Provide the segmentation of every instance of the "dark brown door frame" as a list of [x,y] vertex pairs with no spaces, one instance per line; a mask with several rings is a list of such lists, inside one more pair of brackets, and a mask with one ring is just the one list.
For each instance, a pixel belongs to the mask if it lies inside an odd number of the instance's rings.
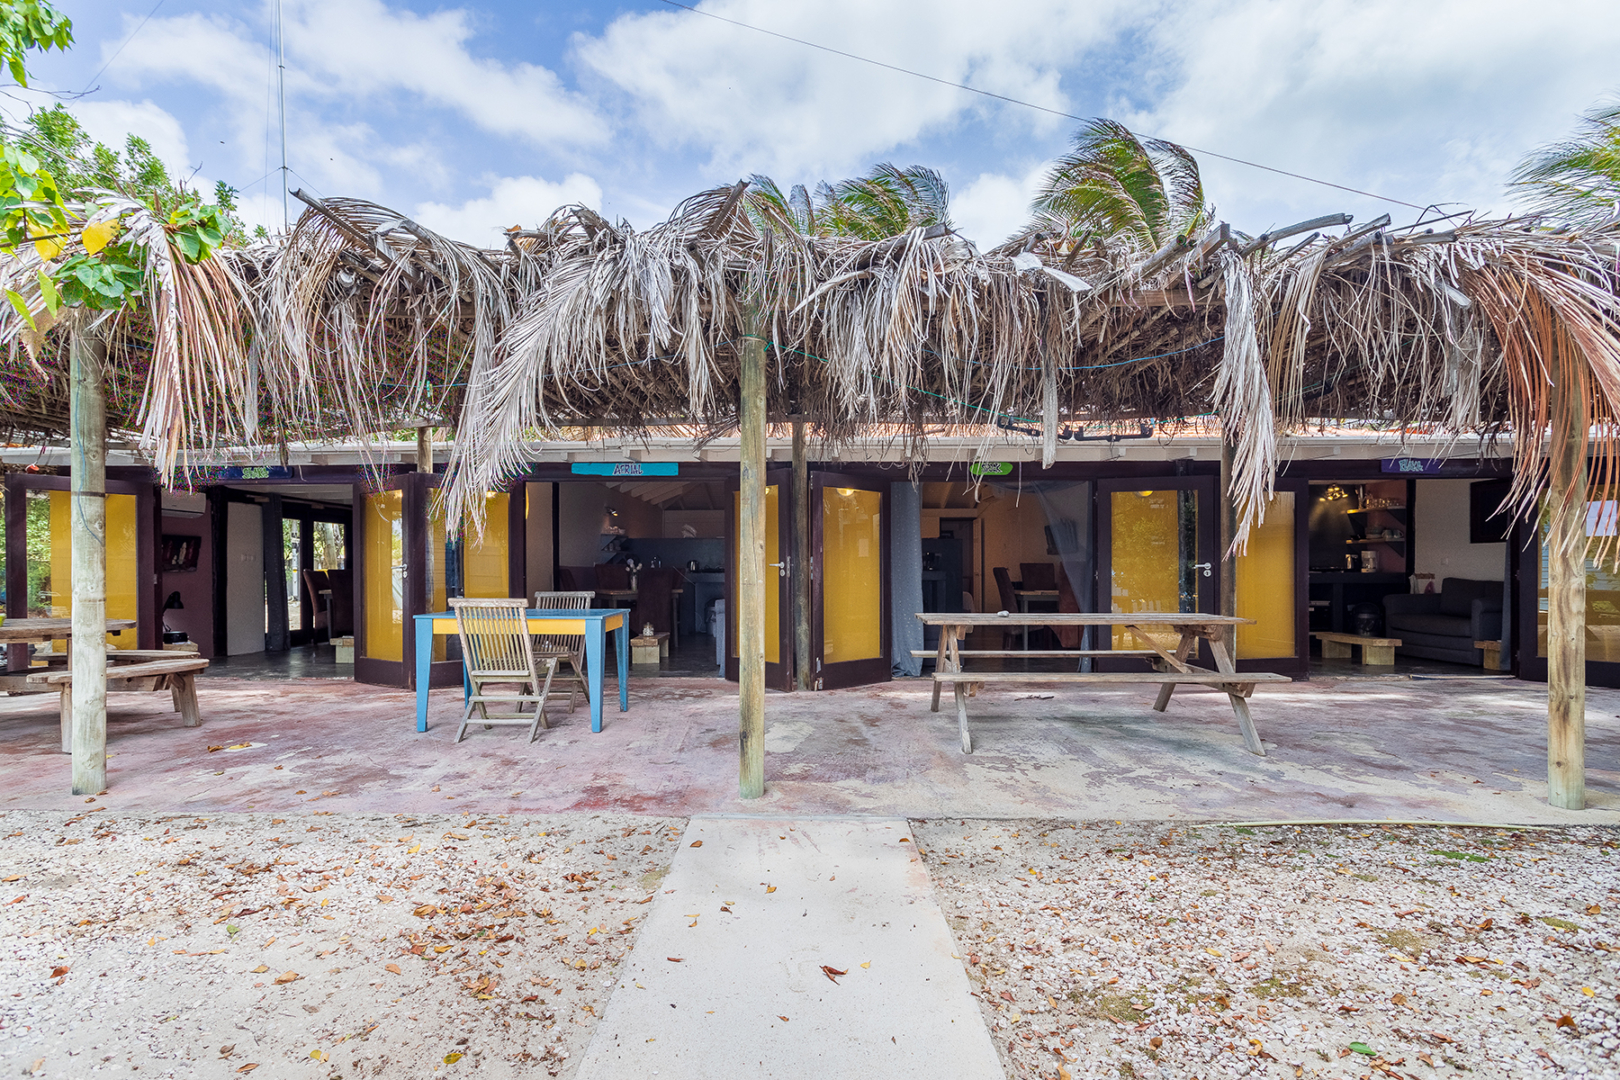
[[[1210,475],[1168,475],[1160,477],[1107,478],[1096,481],[1096,607],[1112,609],[1112,494],[1150,490],[1191,490],[1197,493],[1199,506],[1196,528],[1198,562],[1211,562],[1207,577],[1200,573],[1197,578],[1198,607],[1205,613],[1215,612],[1218,602],[1218,583],[1219,562],[1216,502],[1217,477]],[[1146,670],[1150,663],[1144,658],[1121,658],[1097,657],[1095,670],[1121,672]],[[1200,640],[1197,663],[1213,668],[1213,658],[1206,643]],[[1112,648],[1112,631],[1095,635],[1094,647],[1098,649]]]
[[[890,481],[851,474],[815,471],[810,474],[811,560],[811,638],[812,668],[809,683],[816,690],[829,690],[890,681],[892,677],[891,638],[890,557]],[[824,664],[823,650],[825,639],[823,497],[826,486],[851,488],[876,492],[880,495],[880,655],[876,658]]]
[[[765,663],[765,684],[768,689],[790,692],[793,688],[793,630],[795,609],[791,586],[791,576],[785,573],[785,567],[778,567],[777,585],[779,592],[778,611],[779,663]],[[725,584],[727,631],[725,654],[725,679],[735,682],[739,679],[738,657],[734,653],[737,637],[736,571],[738,532],[736,498],[726,500],[727,535]],[[765,477],[766,486],[778,485],[778,542],[779,562],[785,562],[792,549],[792,500],[795,496],[791,468],[768,468]],[[734,495],[739,489],[739,481],[734,478],[728,483],[728,492]]]
[[[108,479],[105,490],[110,494],[132,495],[136,498],[137,647],[152,650],[161,647],[161,580],[156,568],[157,538],[161,523],[156,513],[158,489],[151,484]],[[5,475],[6,614],[8,618],[26,618],[27,591],[26,496],[27,491],[72,491],[70,476],[23,473]],[[11,646],[8,651],[8,667],[19,668],[27,665],[27,646]]]

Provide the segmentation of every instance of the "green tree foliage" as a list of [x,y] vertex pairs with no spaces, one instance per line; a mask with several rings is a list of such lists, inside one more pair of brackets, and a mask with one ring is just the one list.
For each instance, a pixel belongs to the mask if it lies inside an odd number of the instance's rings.
[[916,227],[950,226],[948,184],[937,171],[919,165],[901,169],[883,162],[863,176],[818,186],[813,196],[804,185],[796,185],[785,194],[772,178],[758,175],[749,178],[748,211],[759,228],[784,229],[804,236],[837,237],[876,240],[900,235]]
[[1514,172],[1509,190],[1532,211],[1576,226],[1596,226],[1620,218],[1620,97],[1590,109],[1583,117],[1574,138],[1539,148],[1525,158]]
[[[224,184],[216,185],[214,204],[178,184],[144,140],[129,138],[122,153],[92,141],[62,105],[33,114],[20,138],[0,138],[0,250],[11,253],[30,241],[38,258],[38,297],[52,319],[63,303],[110,310],[141,301],[154,251],[170,245],[188,262],[198,262],[243,232],[233,213],[235,192]],[[72,43],[71,23],[42,0],[0,0],[0,55],[19,84],[27,85],[26,56],[33,49],[65,48]],[[19,316],[37,330],[36,308],[19,292],[8,289],[5,296]],[[128,230],[124,220],[130,213],[162,227]]]
[[1077,131],[1071,151],[1059,158],[1044,180],[1031,206],[1035,218],[1030,231],[1055,231],[1079,246],[1095,240],[1123,243],[1142,252],[1154,251],[1172,239],[1208,224],[1214,210],[1207,204],[1196,160],[1183,146],[1160,140],[1142,140],[1123,125],[1108,119],[1093,119]]

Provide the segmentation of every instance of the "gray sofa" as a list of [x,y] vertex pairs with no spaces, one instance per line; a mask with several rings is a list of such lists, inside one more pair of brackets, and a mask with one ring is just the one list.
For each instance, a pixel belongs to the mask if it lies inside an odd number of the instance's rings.
[[1383,598],[1386,636],[1402,639],[1398,655],[1447,661],[1478,666],[1482,664],[1482,653],[1472,645],[1476,641],[1499,640],[1501,636],[1503,582],[1444,578],[1439,592],[1424,594],[1392,594]]

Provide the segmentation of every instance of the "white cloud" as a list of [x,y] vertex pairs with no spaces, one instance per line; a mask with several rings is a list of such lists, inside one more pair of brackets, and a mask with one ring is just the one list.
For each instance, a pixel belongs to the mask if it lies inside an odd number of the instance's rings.
[[409,92],[432,104],[453,109],[485,131],[547,143],[592,144],[602,141],[608,133],[587,100],[564,88],[553,71],[524,62],[509,66],[472,56],[465,45],[473,30],[467,12],[451,9],[424,16],[391,8],[378,0],[306,0],[293,6],[286,27],[291,60],[314,77],[309,90],[327,94],[381,96]]
[[[1194,7],[1151,27],[1148,37],[1166,72],[1164,95],[1124,119],[1153,134],[1423,205],[1437,201],[1500,211],[1508,206],[1502,187],[1515,161],[1534,145],[1562,136],[1578,113],[1614,84],[1613,56],[1620,50],[1620,25],[1611,0],[1545,0],[1532,6],[1510,0],[1327,0],[1307,5],[1276,0],[1228,0]],[[1410,220],[1417,212],[1205,157],[1206,187],[1224,217],[1252,233],[1294,218],[1346,208],[1365,218],[1387,211]]]
[[[693,14],[656,12],[621,16],[599,38],[578,37],[574,49],[583,63],[625,92],[642,127],[660,147],[690,146],[710,155],[710,173],[727,176],[762,170],[783,179],[837,176],[868,165],[872,157],[957,125],[965,115],[991,115],[1021,131],[1061,132],[1070,122],[1017,106],[1005,106],[958,89],[883,69]],[[1126,0],[1081,5],[1057,0],[990,6],[976,0],[940,0],[925,6],[854,0],[832,0],[814,5],[783,5],[764,0],[710,0],[704,11],[1048,107],[1074,111],[1058,74],[1114,34]]]
[[122,154],[127,137],[133,135],[143,139],[151,146],[152,151],[169,169],[172,176],[184,177],[195,163],[190,160],[186,135],[178,119],[150,100],[135,102],[115,100],[105,101],[88,100],[74,104],[71,111],[91,138]]
[[595,179],[575,172],[557,184],[533,176],[505,177],[495,180],[487,197],[472,199],[458,206],[429,202],[418,205],[414,217],[423,225],[451,238],[486,247],[498,246],[501,232],[515,225],[532,228],[564,204],[581,203],[596,208],[601,206],[602,192]]
[[951,214],[958,231],[971,240],[983,251],[998,245],[1028,220],[1030,202],[1049,165],[1044,162],[1019,177],[1003,173],[984,173],[952,195]]

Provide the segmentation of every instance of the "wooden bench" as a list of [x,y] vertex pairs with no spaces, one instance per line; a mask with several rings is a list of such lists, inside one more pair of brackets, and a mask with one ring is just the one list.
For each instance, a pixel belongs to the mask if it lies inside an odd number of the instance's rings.
[[[963,753],[973,752],[965,701],[983,685],[1029,683],[1155,684],[1159,687],[1153,710],[1164,713],[1177,685],[1208,685],[1227,694],[1246,747],[1259,757],[1266,754],[1246,702],[1258,683],[1290,683],[1293,679],[1276,673],[1237,671],[1222,639],[1226,628],[1253,622],[1244,618],[1193,613],[1147,613],[1043,613],[1037,614],[919,613],[916,617],[926,625],[940,625],[940,641],[935,657],[931,711],[939,712],[941,691],[946,685],[953,688]],[[961,648],[962,639],[974,628],[1037,625],[1120,627],[1144,648],[1133,649],[1037,651],[975,650]],[[1144,658],[1153,660],[1156,670],[1137,672],[1022,672],[962,670],[965,658],[1032,656]],[[1189,662],[1202,643],[1206,644],[1218,670],[1199,667]],[[1174,634],[1179,640],[1172,650],[1155,639],[1154,632]]]
[[[170,690],[174,706],[186,727],[200,727],[201,720],[195,685],[195,676],[208,667],[209,661],[199,657],[158,650],[109,650],[106,677],[108,692]],[[59,689],[62,747],[64,754],[72,750],[72,672],[68,670],[46,669],[27,675],[28,682],[46,687],[55,686]]]
[[1353,647],[1358,646],[1362,649],[1362,664],[1368,666],[1392,666],[1395,662],[1395,648],[1402,644],[1402,639],[1369,637],[1339,632],[1315,632],[1311,635],[1322,642],[1322,655],[1324,659],[1351,659]]

